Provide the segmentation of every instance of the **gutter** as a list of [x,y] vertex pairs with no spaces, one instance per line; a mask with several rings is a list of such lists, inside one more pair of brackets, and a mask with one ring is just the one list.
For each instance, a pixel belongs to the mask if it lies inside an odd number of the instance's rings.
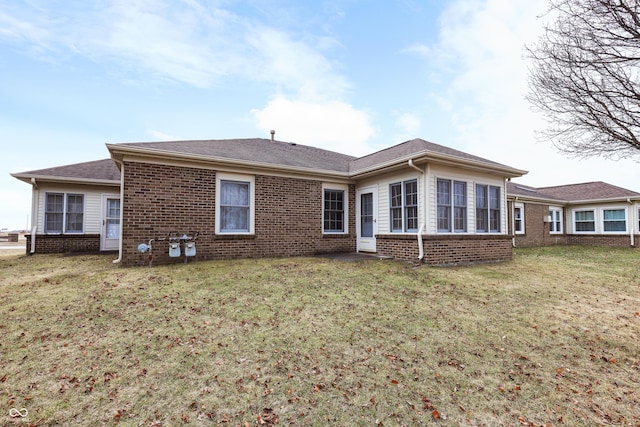
[[36,244],[37,220],[39,200],[39,188],[36,179],[32,177],[31,179],[32,189],[32,199],[31,230],[31,245],[29,254],[32,255],[36,252]]
[[115,265],[122,261],[123,247],[123,219],[124,203],[123,205],[124,197],[124,163],[120,161],[113,159],[120,167],[121,176],[120,183],[120,219],[119,217],[120,224],[119,231],[120,229],[119,241],[118,258],[112,261]]

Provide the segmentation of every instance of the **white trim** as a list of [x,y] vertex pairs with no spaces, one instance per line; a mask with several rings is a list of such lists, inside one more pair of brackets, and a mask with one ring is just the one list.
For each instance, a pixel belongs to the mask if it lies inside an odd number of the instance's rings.
[[[521,235],[526,234],[525,227],[525,204],[520,202],[514,202],[513,220],[514,222],[514,234]],[[521,225],[521,229],[520,230],[516,230],[515,223],[516,225],[516,219],[515,215],[516,209],[520,209],[521,215],[519,219]]]
[[[629,234],[629,214],[627,206],[608,206],[601,208],[602,228],[602,234]],[[625,222],[625,231],[605,231],[605,217],[604,212],[610,210],[624,210]]]
[[[630,218],[628,206],[622,205],[612,205],[608,206],[586,206],[572,209],[572,230],[573,234],[586,235],[606,235],[629,234],[630,226]],[[604,231],[604,211],[608,211],[610,210],[624,210],[625,214],[625,230],[617,231]],[[576,226],[575,213],[584,211],[590,211],[594,212],[595,231],[577,231]]]
[[[86,211],[87,197],[86,193],[78,192],[56,191],[45,191],[44,194],[43,219],[43,233],[47,235],[81,235],[86,234]],[[62,230],[58,232],[53,231],[51,232],[47,230],[47,200],[50,195],[62,195],[63,199],[62,201],[63,205],[62,216]],[[69,215],[68,208],[68,196],[82,196],[82,231],[71,231],[67,230],[67,216]]]
[[[226,173],[216,172],[216,186],[215,209],[215,233],[222,235],[251,235],[255,234],[255,175],[251,175]],[[221,189],[220,191],[221,181],[232,181],[245,182],[249,182],[249,195],[250,199],[249,214],[249,232],[224,232],[220,230],[220,199]]]
[[550,213],[555,212],[559,212],[560,226],[560,230],[548,231],[552,235],[556,235],[563,234],[564,230],[564,214],[563,209],[562,207],[554,206],[549,206],[549,220],[550,220],[549,224],[555,223],[555,219],[553,215]]
[[[322,182],[322,188],[321,203],[322,221],[320,225],[321,227],[322,234],[329,234],[333,235],[338,234],[349,234],[349,186],[345,184],[329,183]],[[343,191],[344,195],[343,202],[343,231],[325,231],[324,226],[324,196],[325,190]]]
[[[378,233],[378,218],[379,214],[378,209],[378,185],[374,185],[363,187],[356,190],[356,216],[357,252],[377,252],[376,236]],[[366,194],[371,193],[372,194],[373,212],[373,224],[372,237],[365,237],[361,236],[361,198],[362,194]]]

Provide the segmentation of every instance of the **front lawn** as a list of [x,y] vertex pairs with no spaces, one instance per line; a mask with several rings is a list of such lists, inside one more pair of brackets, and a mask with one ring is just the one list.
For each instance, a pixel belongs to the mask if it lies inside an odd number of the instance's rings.
[[[340,262],[322,258],[302,258],[200,262],[159,267],[123,268],[111,264],[112,256],[2,256],[0,263],[0,421],[9,425],[103,425],[150,426],[201,425],[255,426],[288,425],[394,426],[447,425],[605,425],[640,426],[640,252],[630,249],[570,247],[517,250],[512,262],[455,268],[415,268],[395,261]],[[10,409],[24,409],[29,413],[23,416]]]

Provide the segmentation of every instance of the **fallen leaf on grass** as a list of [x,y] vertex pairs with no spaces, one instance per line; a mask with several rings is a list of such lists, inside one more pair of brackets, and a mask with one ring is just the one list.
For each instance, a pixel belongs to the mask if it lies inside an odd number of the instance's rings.
[[264,408],[262,413],[257,416],[257,425],[264,426],[268,427],[276,425],[278,421],[278,414],[274,413],[272,408]]

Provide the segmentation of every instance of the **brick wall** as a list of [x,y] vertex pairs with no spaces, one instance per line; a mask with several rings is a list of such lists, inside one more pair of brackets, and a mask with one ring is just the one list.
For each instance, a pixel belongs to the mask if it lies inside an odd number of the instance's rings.
[[[81,252],[96,252],[100,251],[100,234],[89,234],[75,235],[71,234],[61,235],[41,235],[37,234],[35,240],[36,244],[35,253],[45,254],[58,253]],[[26,234],[26,253],[29,254],[31,250],[31,234]]]
[[[549,215],[549,205],[532,203],[524,204],[525,234],[514,234],[516,247],[534,247],[558,245],[567,244],[566,234],[551,234],[549,231],[549,222],[544,222],[543,218]],[[512,232],[512,214],[513,216],[512,202],[509,202],[509,231]]]
[[[572,234],[567,236],[567,244],[572,245],[601,246],[630,247],[631,241],[629,234],[601,235],[580,235]],[[635,246],[640,245],[639,235],[634,236]]]
[[[424,253],[423,263],[430,265],[449,265],[504,261],[512,259],[512,245],[511,236],[506,235],[434,236],[422,236]],[[382,234],[376,236],[376,242],[378,253],[396,258],[405,261],[416,262],[419,254],[418,241],[416,235]]]
[[[196,244],[196,260],[314,255],[319,253],[355,251],[355,186],[349,186],[349,235],[322,235],[322,183],[310,180],[259,175],[255,175],[255,235],[215,235],[215,206],[216,172],[211,170],[126,162],[124,166],[125,180],[123,210],[123,265],[144,265],[150,262],[148,254],[140,254],[137,250],[138,245],[152,238],[163,237],[173,230],[179,233],[200,232]],[[153,253],[151,261],[155,264],[184,262],[184,257],[172,258],[168,257],[168,242],[153,242]]]

